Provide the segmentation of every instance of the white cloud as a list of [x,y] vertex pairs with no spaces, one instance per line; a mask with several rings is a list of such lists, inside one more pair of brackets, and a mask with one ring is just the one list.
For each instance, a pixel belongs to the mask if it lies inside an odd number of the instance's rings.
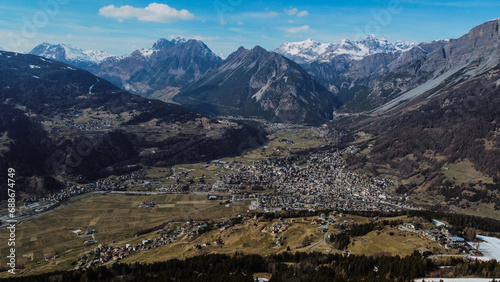
[[298,17],[303,17],[309,15],[309,12],[306,10],[301,11],[299,12],[298,8],[292,8],[290,9],[286,9],[284,10],[286,14],[290,15],[288,16],[292,16],[296,15]]
[[170,34],[169,39],[183,38],[184,39],[190,40],[188,39],[193,39],[201,41],[214,41],[220,39],[218,36],[207,36],[197,35],[191,36],[175,35],[171,35]]
[[238,25],[242,25],[245,24],[241,21],[238,21],[237,23]]
[[308,25],[304,25],[299,27],[294,27],[286,29],[286,32],[291,33],[297,33],[303,31],[305,31],[309,29],[309,26]]
[[127,5],[123,6],[117,7],[113,5],[106,6],[99,9],[99,15],[109,18],[115,18],[119,20],[119,21],[123,21],[124,19],[135,18],[140,21],[157,22],[161,22],[165,23],[178,21],[181,20],[191,20],[195,18],[193,14],[185,9],[177,10],[165,4],[151,3],[147,7],[143,8],[138,8]]
[[207,37],[205,36],[196,35],[191,38],[202,41],[212,41],[220,39],[218,36],[209,36]]
[[286,11],[284,12],[291,16],[292,15],[294,15],[298,13],[298,9],[297,8],[293,8],[291,9],[287,9],[283,10]]
[[303,17],[309,15],[309,12],[305,10],[302,11],[297,14],[298,17]]
[[279,15],[277,12],[271,11],[269,12],[263,12],[247,13],[243,14],[243,16],[251,18],[270,18],[275,17]]
[[268,17],[274,17],[278,16],[278,13],[276,12],[271,12],[273,11],[266,13],[265,16]]

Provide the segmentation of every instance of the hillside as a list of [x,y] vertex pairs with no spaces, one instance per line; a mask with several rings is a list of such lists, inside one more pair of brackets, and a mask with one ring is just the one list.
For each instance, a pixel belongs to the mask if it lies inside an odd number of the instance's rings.
[[[383,103],[370,114],[358,116],[363,120],[355,125],[349,130],[368,132],[372,137],[363,145],[370,150],[369,156],[360,154],[351,160],[352,165],[360,165],[374,174],[394,174],[403,179],[404,187],[399,188],[400,193],[413,194],[429,204],[442,203],[451,204],[466,210],[478,205],[497,210],[500,210],[500,195],[498,189],[498,180],[500,168],[500,140],[498,136],[500,117],[499,107],[500,105],[498,83],[500,79],[500,56],[499,52],[500,36],[498,29],[499,20],[494,20],[474,28],[467,34],[456,40],[451,40],[442,47],[420,58],[419,71],[412,75],[406,75],[409,86],[419,80],[420,85],[393,98],[387,102]],[[411,60],[396,70],[402,70],[415,62]],[[388,73],[385,77],[401,75],[401,72]]]
[[257,135],[257,129],[248,125],[231,122],[216,121],[180,106],[147,99],[125,92],[103,79],[71,66],[36,56],[0,51],[0,97],[1,103],[0,138],[1,169],[16,168],[19,183],[31,184],[18,186],[29,192],[41,192],[47,189],[58,189],[57,181],[69,178],[83,182],[97,179],[113,174],[117,175],[137,170],[142,165],[168,166],[179,163],[199,162],[241,153],[239,148],[249,137]]

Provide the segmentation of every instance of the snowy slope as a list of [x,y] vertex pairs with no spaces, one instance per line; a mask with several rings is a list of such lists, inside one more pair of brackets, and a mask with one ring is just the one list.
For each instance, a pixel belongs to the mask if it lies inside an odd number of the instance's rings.
[[[479,235],[475,236],[484,242],[478,243],[478,249],[482,252],[484,256],[481,257],[477,257],[477,259],[484,260],[491,260],[496,259],[494,260],[500,261],[500,239],[498,238]],[[474,244],[476,243],[472,243],[470,244]]]
[[312,61],[316,59],[328,49],[332,44],[322,43],[309,39],[299,42],[285,43],[278,47],[274,52],[281,54],[299,63],[307,63]]
[[110,57],[114,56],[102,50],[84,50],[74,47],[69,44],[56,44],[42,43],[28,53],[31,54],[41,56],[46,58],[64,62],[73,63],[93,63],[97,64]]
[[367,56],[377,53],[385,53],[399,51],[405,51],[411,49],[416,44],[400,41],[392,43],[385,39],[380,39],[372,35],[361,41],[352,41],[345,38],[337,43],[322,43],[309,39],[299,42],[285,43],[281,45],[276,49],[274,51],[287,57],[301,64],[306,64],[315,61],[327,62],[332,60],[334,57],[344,55],[348,56],[351,60],[360,60]]

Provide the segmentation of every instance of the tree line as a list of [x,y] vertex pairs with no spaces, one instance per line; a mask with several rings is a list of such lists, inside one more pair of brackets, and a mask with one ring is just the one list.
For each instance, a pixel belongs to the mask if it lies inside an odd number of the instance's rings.
[[[440,273],[439,266],[428,259],[424,258],[417,252],[405,257],[395,256],[387,256],[375,257],[360,255],[354,255],[346,256],[338,254],[305,253],[299,252],[295,253],[285,252],[264,257],[259,255],[235,253],[234,255],[218,254],[205,255],[188,258],[183,260],[175,259],[153,263],[115,264],[109,267],[92,268],[86,271],[78,270],[54,272],[31,276],[24,276],[5,279],[5,281],[38,281],[42,282],[67,281],[111,281],[122,280],[146,282],[151,281],[254,281],[253,274],[258,273],[272,273],[271,281],[411,281],[415,278]],[[486,262],[472,261],[466,261],[459,259],[450,259],[445,263],[450,266],[447,271],[457,277],[469,275],[477,277],[498,277],[500,273],[500,265],[495,261]]]

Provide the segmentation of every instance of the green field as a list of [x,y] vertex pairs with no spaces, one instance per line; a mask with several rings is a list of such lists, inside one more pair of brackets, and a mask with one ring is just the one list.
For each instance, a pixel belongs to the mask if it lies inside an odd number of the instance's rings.
[[481,181],[487,183],[491,183],[493,182],[492,178],[486,176],[482,173],[476,170],[473,166],[471,162],[467,160],[465,160],[458,163],[450,164],[445,165],[441,170],[444,175],[451,181],[455,180],[458,183],[465,183]]

